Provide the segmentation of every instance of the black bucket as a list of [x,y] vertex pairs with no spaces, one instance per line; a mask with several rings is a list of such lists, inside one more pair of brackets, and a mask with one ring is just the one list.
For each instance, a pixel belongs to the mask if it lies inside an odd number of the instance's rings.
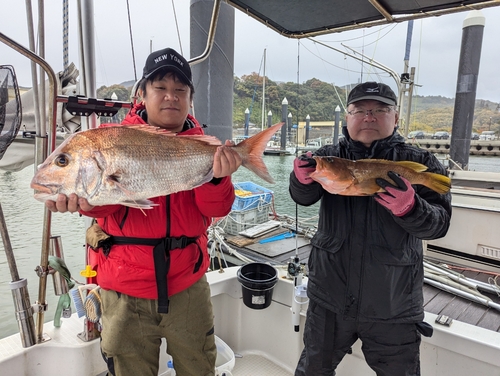
[[272,299],[273,289],[278,279],[278,273],[276,269],[270,265],[262,263],[256,262],[244,265],[237,271],[237,278],[242,286],[243,301],[246,306],[253,309],[263,309],[268,307],[271,303]]

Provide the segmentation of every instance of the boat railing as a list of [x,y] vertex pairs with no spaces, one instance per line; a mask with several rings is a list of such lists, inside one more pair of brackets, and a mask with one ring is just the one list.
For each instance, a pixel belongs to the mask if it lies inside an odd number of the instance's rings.
[[[47,132],[43,123],[37,124],[35,147],[35,165],[37,165],[47,158],[49,146],[51,151],[55,148],[56,142],[56,116],[57,112],[56,99],[57,95],[56,82],[56,75],[48,63],[42,58],[10,38],[0,32],[0,41],[12,48],[40,66],[44,70],[48,77],[49,81],[49,104],[52,111],[49,111],[49,132]],[[36,269],[39,279],[39,291],[38,300],[35,309],[37,310],[36,339],[36,343],[41,343],[43,340],[43,333],[44,313],[47,309],[46,304],[46,292],[48,269],[49,246],[51,222],[51,212],[45,207],[42,234],[42,244],[40,265]],[[21,336],[28,336],[22,340],[26,347],[33,345],[29,331],[24,333],[21,330]],[[21,323],[30,319],[26,318],[19,320],[20,331],[25,325]],[[22,311],[29,311],[29,307],[23,307]]]

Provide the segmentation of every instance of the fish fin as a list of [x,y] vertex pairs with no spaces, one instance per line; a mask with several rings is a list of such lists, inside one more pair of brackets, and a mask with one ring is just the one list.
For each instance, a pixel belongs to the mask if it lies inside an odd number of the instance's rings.
[[222,145],[221,141],[216,137],[209,135],[178,135],[178,137],[183,138],[187,138],[199,141],[209,145],[219,146]]
[[[149,200],[145,199],[141,200],[136,200],[132,199],[132,192],[126,189],[118,180],[120,174],[115,174],[108,176],[108,179],[113,181],[113,183],[125,196],[129,198],[129,199],[120,202],[121,205],[128,206],[134,208],[140,209],[142,212],[142,209],[152,209],[153,207],[158,205]],[[146,214],[143,212],[144,216]]]
[[268,142],[271,138],[284,124],[284,122],[274,124],[274,125],[239,143],[238,145],[234,146],[234,150],[237,151],[242,159],[242,165],[264,180],[270,183],[274,183],[274,179],[270,175],[262,157],[263,154]]
[[384,192],[386,191],[377,184],[375,179],[368,179],[368,180],[361,182],[358,183],[352,186],[352,195],[367,196],[371,196],[379,192]]
[[168,130],[159,127],[148,125],[150,124],[130,124],[126,125],[121,125],[118,127],[123,128],[128,128],[156,134],[161,134],[167,136],[177,136],[177,134]]
[[416,172],[421,172],[425,171],[429,168],[428,167],[420,163],[412,161],[395,161],[380,159],[362,159],[355,162],[375,163],[378,163],[392,165],[394,164],[399,165],[403,167],[408,168]]
[[162,128],[149,125],[150,124],[136,124],[132,125],[125,125],[121,127],[129,128],[156,134],[159,135],[170,137],[174,136],[177,137],[193,139],[204,143],[208,145],[213,145],[218,146],[222,145],[221,141],[217,137],[209,135],[188,135],[178,134]]
[[447,176],[435,173],[427,172],[422,173],[426,178],[420,183],[428,188],[433,190],[440,194],[445,194],[450,190],[451,186],[451,179]]
[[316,174],[316,172],[311,172],[310,176],[313,180],[317,182],[328,192],[332,194],[336,194],[345,195],[345,194],[341,192],[347,192],[350,188],[352,186],[352,182],[339,182],[331,180],[330,177],[320,174]]
[[128,200],[120,202],[120,204],[126,206],[138,209],[151,209],[155,206],[159,206],[156,204],[149,200],[145,199],[146,200],[140,200],[130,201]]

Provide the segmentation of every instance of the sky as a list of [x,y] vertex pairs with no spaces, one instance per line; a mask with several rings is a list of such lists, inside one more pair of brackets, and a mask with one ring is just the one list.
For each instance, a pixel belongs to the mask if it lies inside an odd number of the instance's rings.
[[[97,87],[117,84],[140,77],[144,62],[151,49],[174,48],[189,58],[189,14],[190,0],[129,0],[135,67],[132,52],[126,0],[94,1],[95,19],[95,47]],[[234,74],[239,77],[254,72],[263,74],[263,54],[266,49],[266,76],[273,81],[301,82],[314,78],[340,86],[351,83],[373,80],[385,82],[395,88],[394,80],[386,73],[375,70],[368,65],[307,39],[297,40],[284,37],[235,9],[235,39]],[[463,22],[468,13],[461,12],[457,14],[414,20],[409,66],[416,68],[416,87],[414,93],[420,95],[439,95],[451,98],[455,97]],[[404,59],[407,34],[407,22],[390,25],[321,36],[316,39],[337,49],[350,52],[347,46],[384,65],[399,74],[404,71]],[[485,18],[485,24],[476,97],[500,103],[500,75],[498,71],[500,56],[500,49],[497,39],[500,33],[500,6],[481,10]],[[63,69],[62,0],[46,0],[45,5],[45,58],[56,73]],[[24,46],[29,46],[25,1],[9,1],[9,17],[4,17],[0,26],[0,32]],[[20,85],[31,86],[30,62],[23,56],[0,42],[0,64],[13,65]],[[79,62],[77,23],[77,0],[69,0],[69,59],[78,66]],[[36,29],[38,14],[37,1],[33,1],[33,12]]]

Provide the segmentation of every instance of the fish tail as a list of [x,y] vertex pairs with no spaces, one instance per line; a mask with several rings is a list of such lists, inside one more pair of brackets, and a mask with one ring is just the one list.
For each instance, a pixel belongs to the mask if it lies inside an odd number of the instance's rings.
[[263,154],[268,142],[277,131],[285,124],[282,122],[274,125],[243,141],[234,147],[242,159],[242,165],[253,172],[262,179],[270,183],[274,183],[274,179],[270,175],[262,157]]
[[451,179],[447,176],[435,173],[427,172],[423,172],[422,174],[424,177],[422,184],[427,187],[441,194],[447,193],[451,187]]

